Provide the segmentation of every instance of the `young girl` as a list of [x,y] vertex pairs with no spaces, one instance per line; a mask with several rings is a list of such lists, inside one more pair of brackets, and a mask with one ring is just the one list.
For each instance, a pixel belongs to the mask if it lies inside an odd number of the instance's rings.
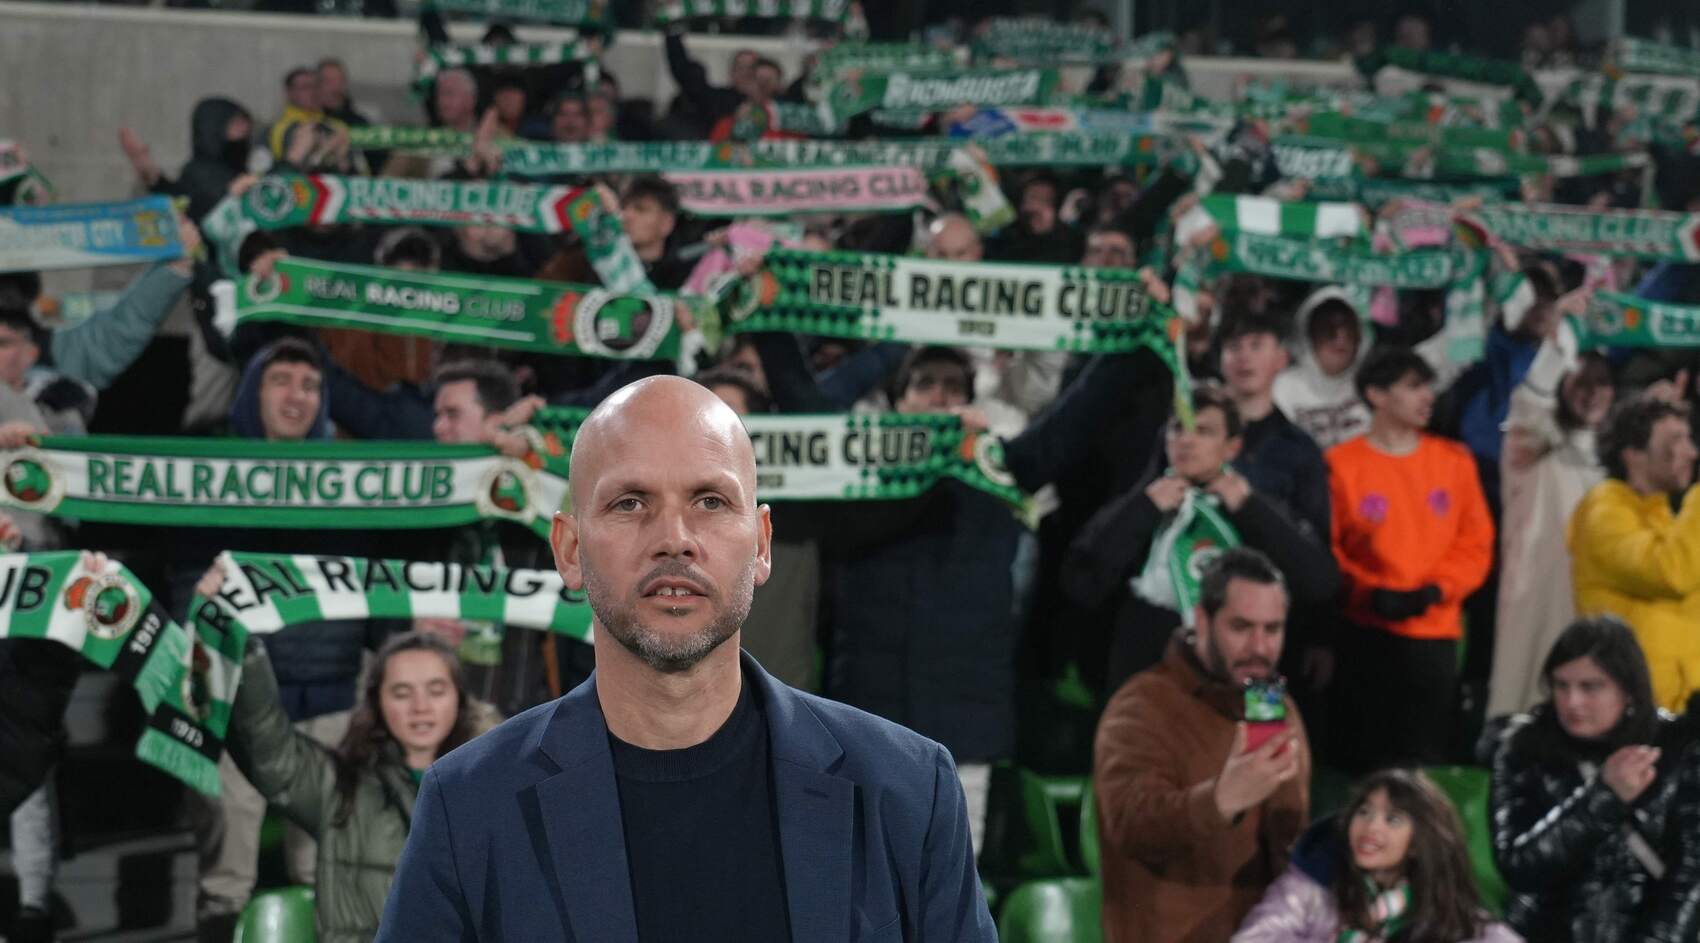
[[420,777],[432,761],[493,726],[498,720],[492,708],[466,695],[459,662],[447,643],[434,636],[411,632],[393,636],[379,649],[366,674],[345,737],[334,753],[292,728],[279,702],[276,681],[263,647],[251,637],[230,719],[228,746],[239,768],[265,799],[317,840],[316,912],[319,941],[369,941],[375,936],[393,875],[408,834]]
[[1519,936],[1490,919],[1479,903],[1460,820],[1445,795],[1421,772],[1392,768],[1363,779],[1340,818],[1318,822],[1300,839],[1289,868],[1270,888],[1233,938],[1236,943],[1517,943]]

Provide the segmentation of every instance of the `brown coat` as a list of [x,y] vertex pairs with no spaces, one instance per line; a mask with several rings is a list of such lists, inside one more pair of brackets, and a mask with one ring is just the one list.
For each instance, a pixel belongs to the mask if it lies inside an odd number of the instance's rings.
[[[1098,805],[1103,887],[1103,924],[1107,943],[1223,943],[1284,868],[1290,849],[1308,822],[1310,760],[1306,744],[1298,777],[1234,822],[1224,821],[1214,807],[1214,785],[1232,745],[1236,722],[1243,718],[1243,696],[1236,687],[1205,676],[1189,645],[1177,634],[1161,663],[1129,680],[1109,701],[1095,738],[1094,786]],[[1289,698],[1287,714],[1304,739],[1302,719]]]

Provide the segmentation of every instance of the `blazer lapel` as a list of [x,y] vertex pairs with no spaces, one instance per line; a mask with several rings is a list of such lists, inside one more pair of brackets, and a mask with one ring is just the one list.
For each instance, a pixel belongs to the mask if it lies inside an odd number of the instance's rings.
[[768,676],[748,654],[743,655],[746,675],[760,683],[769,725],[778,825],[793,940],[826,943],[849,940],[852,926],[851,889],[855,785],[829,772],[843,755],[842,748],[796,694]]
[[596,695],[594,676],[562,700],[542,737],[539,747],[561,771],[539,782],[536,787],[546,837],[573,938],[584,943],[637,943],[637,929],[617,786],[606,730]]

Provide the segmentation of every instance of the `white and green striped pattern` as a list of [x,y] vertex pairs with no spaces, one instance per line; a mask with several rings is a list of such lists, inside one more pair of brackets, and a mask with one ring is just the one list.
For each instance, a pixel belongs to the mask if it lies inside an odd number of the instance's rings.
[[1200,200],[1200,208],[1211,217],[1224,232],[1243,232],[1261,235],[1277,235],[1311,238],[1362,237],[1367,231],[1366,215],[1358,204],[1346,202],[1290,202],[1255,196],[1211,195]]
[[432,46],[420,62],[415,77],[415,84],[422,85],[432,82],[440,72],[454,68],[475,67],[533,67],[573,62],[594,64],[599,51],[599,45],[585,38],[576,36],[562,41],[543,43],[517,43],[505,45],[451,44]]

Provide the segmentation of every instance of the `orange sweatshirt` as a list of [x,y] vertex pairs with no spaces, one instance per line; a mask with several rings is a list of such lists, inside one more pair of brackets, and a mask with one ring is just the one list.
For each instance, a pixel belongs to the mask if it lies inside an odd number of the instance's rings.
[[[1353,623],[1382,627],[1405,638],[1455,639],[1461,636],[1461,601],[1485,581],[1493,560],[1494,528],[1479,482],[1474,460],[1463,445],[1424,434],[1413,454],[1392,457],[1375,449],[1363,435],[1329,449],[1332,545],[1349,593],[1344,613]],[[1413,590],[1430,584],[1440,587],[1442,600],[1417,617],[1395,623],[1376,616],[1369,605],[1374,589]]]

